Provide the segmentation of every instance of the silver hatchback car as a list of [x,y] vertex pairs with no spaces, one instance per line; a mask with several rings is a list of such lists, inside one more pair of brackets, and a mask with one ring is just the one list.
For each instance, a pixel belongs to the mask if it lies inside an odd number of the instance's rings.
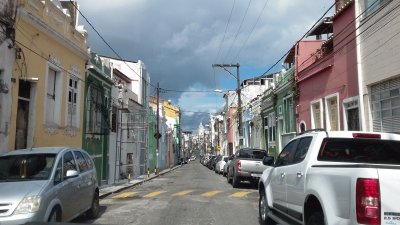
[[93,218],[99,217],[99,191],[97,180],[96,171],[92,159],[83,149],[64,147],[44,147],[12,151],[0,156],[0,225],[13,224],[21,224],[34,221],[49,221],[54,222],[69,221],[84,213]]

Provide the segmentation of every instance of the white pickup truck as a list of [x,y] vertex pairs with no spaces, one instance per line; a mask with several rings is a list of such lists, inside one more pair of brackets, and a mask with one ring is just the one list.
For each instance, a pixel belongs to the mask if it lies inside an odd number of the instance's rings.
[[265,156],[267,156],[267,151],[263,149],[243,148],[238,150],[232,158],[231,156],[231,161],[228,167],[227,174],[227,180],[229,183],[232,182],[232,187],[237,188],[241,181],[249,181],[256,186],[263,172],[268,166],[263,165],[262,161]]
[[369,133],[345,131],[328,132],[320,130],[315,130],[300,135],[290,141],[284,148],[276,159],[268,156],[264,158],[263,164],[271,166],[264,171],[259,182],[259,212],[261,224],[277,224],[334,225],[373,224],[392,225],[400,225],[400,135],[385,133]]

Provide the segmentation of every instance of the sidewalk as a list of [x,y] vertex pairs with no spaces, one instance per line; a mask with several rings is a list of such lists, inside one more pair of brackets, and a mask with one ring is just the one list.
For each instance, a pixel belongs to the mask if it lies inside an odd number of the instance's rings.
[[172,171],[180,167],[181,167],[181,164],[170,169],[166,169],[162,171],[157,175],[156,176],[153,172],[149,177],[146,175],[142,175],[137,178],[132,180],[128,182],[127,178],[126,180],[121,180],[119,184],[115,184],[105,185],[100,187],[100,194],[99,192],[100,199],[104,198],[114,193],[117,193],[124,190],[137,185],[142,184],[150,180],[163,175]]

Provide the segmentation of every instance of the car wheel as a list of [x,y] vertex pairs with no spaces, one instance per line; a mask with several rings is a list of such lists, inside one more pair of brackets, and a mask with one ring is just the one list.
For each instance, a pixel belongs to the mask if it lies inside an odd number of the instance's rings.
[[237,174],[233,174],[232,182],[232,186],[235,188],[237,188],[239,186],[240,182],[239,178],[235,175]]
[[323,213],[320,211],[315,211],[317,212],[313,212],[311,216],[309,218],[306,223],[306,225],[323,225],[325,224],[324,219]]
[[230,183],[231,183],[231,180],[229,170],[227,173],[227,182]]
[[268,206],[265,190],[263,190],[260,192],[259,201],[259,214],[260,224],[265,225],[274,225],[276,224],[272,219],[268,217],[268,214],[270,210]]
[[56,208],[53,208],[48,219],[48,222],[61,222],[61,209],[60,211],[59,207],[54,207]]
[[98,217],[99,215],[99,207],[100,209],[99,202],[99,193],[100,192],[96,191],[93,198],[91,208],[87,211],[87,215],[90,219],[94,219]]

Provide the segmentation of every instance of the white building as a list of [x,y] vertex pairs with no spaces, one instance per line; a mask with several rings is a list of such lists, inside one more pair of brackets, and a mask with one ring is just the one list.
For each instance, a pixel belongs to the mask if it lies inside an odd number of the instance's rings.
[[360,117],[362,130],[367,131],[400,132],[400,65],[399,61],[400,57],[400,40],[398,32],[400,29],[400,18],[397,14],[400,12],[399,1],[364,1],[356,0],[356,15],[358,19],[356,24],[357,30],[357,35],[361,34],[357,39],[357,49],[359,80],[359,97],[348,103],[344,103],[348,107],[359,107],[361,111],[361,115],[366,115]]

